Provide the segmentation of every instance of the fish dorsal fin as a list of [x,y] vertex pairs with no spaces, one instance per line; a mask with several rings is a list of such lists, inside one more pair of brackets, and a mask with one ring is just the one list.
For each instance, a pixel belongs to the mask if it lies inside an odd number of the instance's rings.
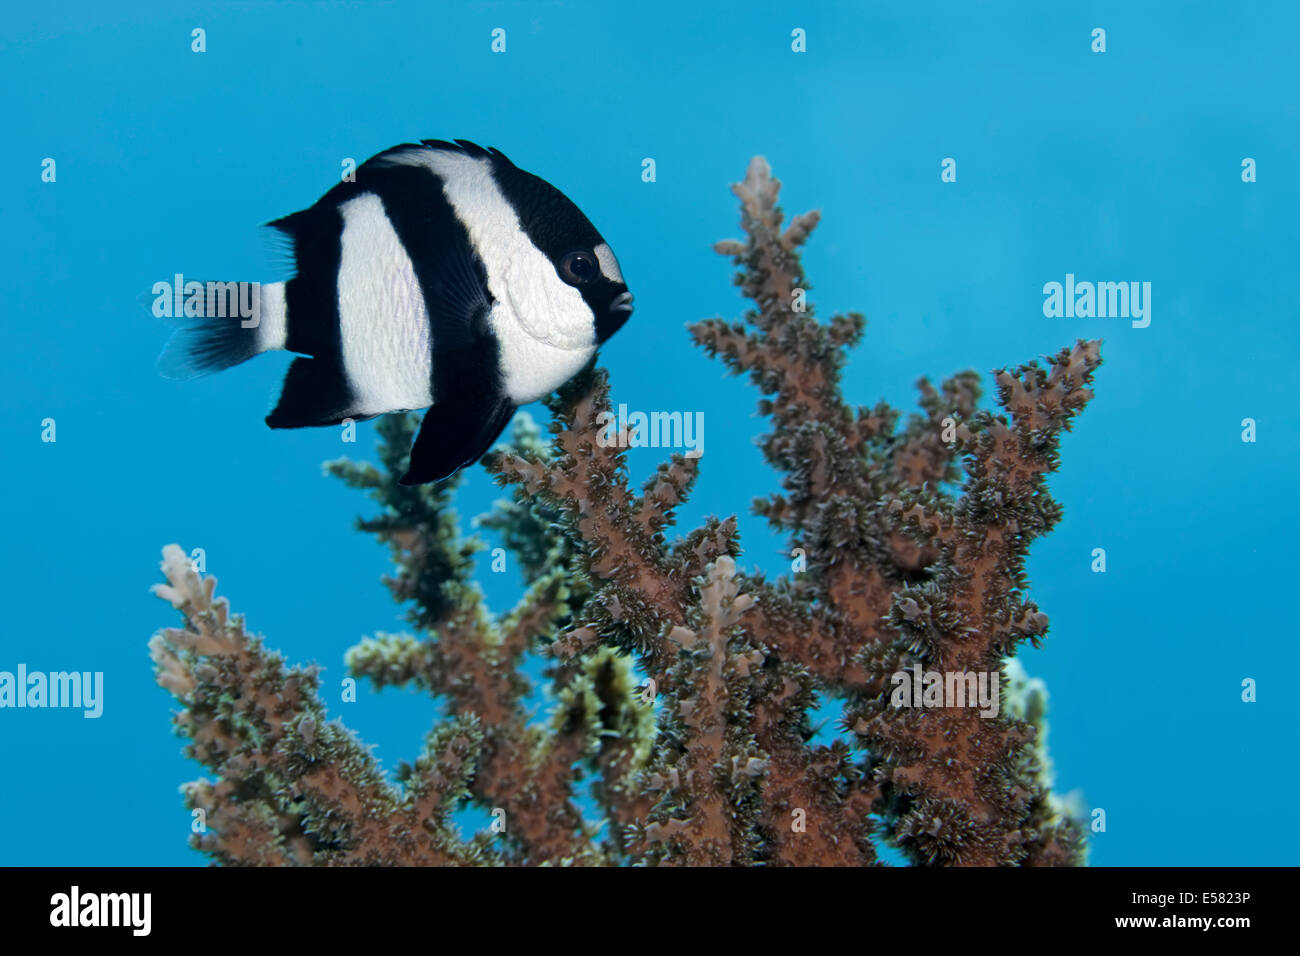
[[435,139],[421,140],[421,146],[431,149],[460,152],[475,158],[486,158],[503,162],[514,169],[514,164],[498,149],[494,147],[484,148],[473,142],[465,139],[450,141]]

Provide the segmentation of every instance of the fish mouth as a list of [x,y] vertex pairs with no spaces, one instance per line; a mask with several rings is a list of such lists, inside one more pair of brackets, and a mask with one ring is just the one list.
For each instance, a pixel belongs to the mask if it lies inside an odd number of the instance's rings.
[[627,315],[633,311],[633,295],[629,292],[624,292],[615,298],[610,305],[608,311],[612,313]]

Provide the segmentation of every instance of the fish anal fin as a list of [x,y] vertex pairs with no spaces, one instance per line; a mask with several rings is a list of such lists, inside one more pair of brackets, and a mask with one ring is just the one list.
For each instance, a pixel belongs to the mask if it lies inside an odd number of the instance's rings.
[[350,408],[352,400],[343,371],[337,364],[326,359],[298,357],[290,365],[276,408],[265,419],[270,428],[295,428],[338,424],[349,417],[359,420],[370,416],[354,413]]

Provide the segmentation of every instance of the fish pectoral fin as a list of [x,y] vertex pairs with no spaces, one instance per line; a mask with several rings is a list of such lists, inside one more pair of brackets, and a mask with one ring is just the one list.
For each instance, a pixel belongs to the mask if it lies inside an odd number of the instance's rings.
[[491,447],[513,415],[516,406],[502,394],[485,398],[479,394],[441,400],[428,409],[411,449],[408,470],[400,480],[401,485],[416,485],[449,477],[461,468],[475,462]]

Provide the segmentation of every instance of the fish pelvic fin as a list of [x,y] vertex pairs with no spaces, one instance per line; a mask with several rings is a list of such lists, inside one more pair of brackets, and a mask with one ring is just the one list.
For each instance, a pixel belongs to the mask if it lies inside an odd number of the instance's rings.
[[469,394],[439,401],[427,411],[410,452],[408,470],[399,480],[400,484],[410,486],[434,481],[449,477],[461,468],[476,462],[494,443],[510,420],[516,407],[505,395],[497,395],[484,402],[484,396]]

